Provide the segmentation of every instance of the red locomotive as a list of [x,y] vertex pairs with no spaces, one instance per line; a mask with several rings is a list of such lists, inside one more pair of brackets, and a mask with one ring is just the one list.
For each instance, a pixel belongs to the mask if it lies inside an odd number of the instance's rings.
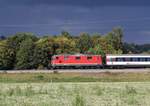
[[101,67],[102,65],[102,56],[98,55],[89,55],[81,54],[78,54],[74,55],[54,55],[52,58],[52,59],[51,63],[53,68],[63,68],[68,67],[66,68],[70,67],[77,68],[77,67],[82,68],[97,67]]

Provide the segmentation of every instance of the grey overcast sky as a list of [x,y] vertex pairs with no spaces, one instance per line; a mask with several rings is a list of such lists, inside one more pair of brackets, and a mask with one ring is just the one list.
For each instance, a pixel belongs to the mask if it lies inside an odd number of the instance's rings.
[[48,35],[46,34],[53,35],[58,34],[64,30],[69,32],[74,35],[78,35],[82,32],[106,34],[107,32],[111,31],[113,27],[122,27],[124,31],[124,41],[128,42],[132,42],[140,44],[146,43],[150,43],[150,0],[0,0],[0,35],[4,35],[8,36],[16,33],[17,32],[32,32],[39,35]]

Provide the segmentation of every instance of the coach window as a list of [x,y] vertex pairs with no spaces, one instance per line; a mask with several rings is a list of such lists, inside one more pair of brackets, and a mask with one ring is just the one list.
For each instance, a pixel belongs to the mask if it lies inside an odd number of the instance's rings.
[[130,60],[131,63],[133,60],[133,58],[129,58]]
[[147,61],[150,61],[150,58],[147,58]]
[[92,58],[92,56],[88,56],[87,59],[87,60],[91,60]]
[[150,58],[147,58],[147,61],[150,61]]
[[116,61],[119,61],[119,58],[116,58]]
[[145,61],[149,61],[148,58],[145,58]]
[[146,58],[146,61],[150,61],[150,58]]
[[76,57],[76,60],[80,60],[81,59],[78,55],[78,57]]
[[138,61],[138,58],[132,58],[132,61]]
[[119,58],[116,58],[116,61],[119,61]]
[[138,58],[138,62],[139,61],[142,59]]
[[140,61],[145,61],[145,58],[140,58]]
[[122,60],[122,58],[116,58],[116,61],[121,62]]
[[146,63],[148,60],[148,58],[145,58]]
[[123,63],[125,61],[127,60],[124,58],[122,58]]
[[120,62],[121,60],[121,58],[117,58],[117,61]]
[[125,61],[129,62],[130,60],[130,58],[125,58]]

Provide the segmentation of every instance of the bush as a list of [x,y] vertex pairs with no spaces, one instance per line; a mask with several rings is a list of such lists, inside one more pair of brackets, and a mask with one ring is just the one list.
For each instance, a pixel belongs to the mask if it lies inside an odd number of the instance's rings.
[[8,95],[11,96],[14,94],[14,89],[13,88],[9,88],[9,90],[7,92]]
[[131,86],[126,85],[125,89],[126,87],[126,93],[129,94],[137,94],[137,92],[135,88],[133,87],[129,87]]
[[44,76],[43,75],[40,75],[36,76],[36,79],[39,80],[43,80],[44,78]]
[[79,95],[78,93],[75,98],[75,102],[73,102],[73,106],[85,106],[85,102],[83,96]]
[[35,94],[35,91],[34,91],[32,86],[27,86],[24,91],[25,91],[25,95],[27,96],[31,96]]

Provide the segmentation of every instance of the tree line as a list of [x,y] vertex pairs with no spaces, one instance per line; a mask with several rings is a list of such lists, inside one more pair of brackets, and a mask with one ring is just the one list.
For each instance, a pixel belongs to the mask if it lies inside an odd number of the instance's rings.
[[[17,33],[14,35],[7,37],[7,38],[3,36],[0,37],[0,69],[6,69],[4,70],[11,69],[44,69],[49,67],[50,65],[51,57],[56,54],[74,54],[78,53],[87,54],[98,54],[104,56],[106,55],[104,54],[112,54],[133,53],[141,53],[145,52],[149,53],[149,51],[145,48],[150,48],[150,45],[145,45],[142,47],[136,45],[125,43],[124,43],[122,39],[123,37],[123,32],[121,28],[114,28],[113,30],[105,35],[102,35],[98,33],[93,34],[85,33],[80,33],[80,35],[76,36],[71,35],[71,34],[66,31],[62,31],[60,35],[50,35],[46,36],[38,37],[32,33]],[[137,52],[136,49],[142,48],[144,48]]]

